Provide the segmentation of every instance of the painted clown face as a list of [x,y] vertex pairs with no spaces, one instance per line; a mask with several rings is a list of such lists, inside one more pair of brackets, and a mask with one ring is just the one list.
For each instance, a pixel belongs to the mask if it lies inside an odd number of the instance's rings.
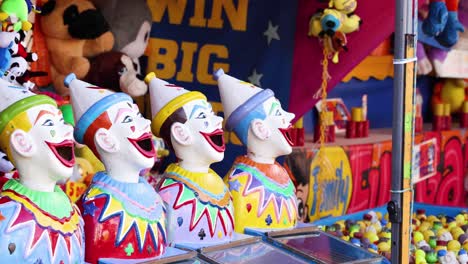
[[295,115],[284,110],[282,108],[279,100],[274,97],[271,97],[264,102],[263,106],[266,116],[264,120],[266,126],[270,129],[271,135],[266,141],[272,153],[276,156],[289,155],[292,151],[292,145],[293,145],[291,137],[289,134],[291,127],[291,122]]
[[[10,139],[19,142],[19,146],[25,154],[30,151],[29,155],[33,159],[47,168],[51,179],[57,181],[69,178],[73,172],[73,167],[75,163],[74,146],[73,130],[72,126],[65,123],[61,111],[53,105],[44,105],[46,104],[33,107],[27,110],[27,115],[32,126],[28,132],[31,143],[29,147],[26,140],[20,138]],[[23,134],[15,134],[11,136],[23,137]]]
[[150,128],[151,122],[143,117],[140,112],[137,105],[129,102],[121,102],[114,105],[107,110],[112,125],[109,129],[110,134],[115,138],[119,147],[119,153],[125,155],[127,161],[134,166],[141,168],[151,168],[154,164],[156,154],[152,140],[152,136]]
[[214,114],[211,104],[201,98],[197,100],[194,100],[184,105],[183,108],[187,117],[185,124],[187,126],[188,130],[192,132],[192,142],[191,147],[197,150],[200,155],[198,158],[203,159],[208,163],[221,161],[224,157],[225,146],[222,127],[223,118],[220,117]]

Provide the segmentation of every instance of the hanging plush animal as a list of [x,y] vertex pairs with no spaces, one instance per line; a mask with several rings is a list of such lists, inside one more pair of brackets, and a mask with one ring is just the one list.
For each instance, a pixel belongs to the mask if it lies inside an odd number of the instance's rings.
[[327,34],[331,36],[337,32],[341,32],[347,34],[357,31],[359,28],[361,21],[360,17],[356,15],[348,16],[348,15],[337,10],[328,8],[324,10],[323,14],[320,20],[322,30],[321,34]]
[[353,14],[357,7],[357,1],[355,0],[331,0],[329,3],[329,8],[334,8],[339,11],[343,13],[348,15],[352,15]]
[[464,27],[459,21],[458,16],[458,12],[459,0],[430,0],[429,11],[427,18],[423,21],[422,25],[422,29],[425,34],[432,36],[442,45],[446,47],[451,47],[457,43],[459,38],[459,32],[464,32]]

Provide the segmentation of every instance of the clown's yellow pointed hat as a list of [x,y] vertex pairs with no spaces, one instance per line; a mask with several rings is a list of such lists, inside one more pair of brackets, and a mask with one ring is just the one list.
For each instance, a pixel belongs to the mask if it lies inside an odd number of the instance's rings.
[[169,83],[156,77],[156,75],[152,72],[145,77],[145,81],[149,86],[152,117],[152,131],[156,137],[160,137],[160,129],[169,116],[170,116],[177,110],[187,103],[194,100],[200,99],[207,100],[206,96],[199,92],[195,91],[189,91],[181,87]]

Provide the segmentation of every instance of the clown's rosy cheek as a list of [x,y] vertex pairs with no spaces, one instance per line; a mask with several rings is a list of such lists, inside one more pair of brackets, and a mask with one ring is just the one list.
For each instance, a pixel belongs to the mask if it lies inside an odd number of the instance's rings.
[[131,126],[130,128],[132,132],[135,132],[135,126]]

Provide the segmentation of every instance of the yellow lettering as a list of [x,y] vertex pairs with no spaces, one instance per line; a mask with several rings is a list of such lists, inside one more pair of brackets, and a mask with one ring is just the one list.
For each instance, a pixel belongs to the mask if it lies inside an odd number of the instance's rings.
[[[165,79],[170,79],[175,75],[176,71],[176,67],[175,60],[177,56],[178,52],[178,46],[176,42],[172,40],[163,39],[155,38],[150,38],[148,46],[149,45],[152,50],[151,54],[148,59],[148,65],[149,71],[154,71],[158,78]],[[161,64],[162,68],[160,66]]]
[[242,31],[246,31],[247,17],[248,0],[238,0],[238,4],[237,9],[232,0],[214,0],[213,4],[211,17],[208,22],[208,28],[223,28],[222,10],[224,10],[233,30]]
[[147,2],[149,7],[151,11],[154,22],[161,22],[162,19],[167,10],[170,25],[171,24],[181,24],[185,11],[187,0],[152,0]]
[[189,22],[190,26],[201,27],[206,27],[206,20],[208,20],[204,17],[205,5],[205,0],[195,0],[194,14],[193,17],[190,18]]
[[229,64],[223,63],[213,63],[213,68],[209,69],[210,58],[212,55],[216,55],[216,58],[227,59],[229,55],[228,49],[224,46],[220,45],[207,44],[202,46],[199,53],[197,72],[197,79],[200,83],[205,84],[209,84],[216,85],[216,82],[213,77],[212,74],[214,71],[220,68],[223,68],[225,72],[229,72]]
[[182,42],[181,47],[181,49],[183,53],[182,63],[180,71],[177,73],[176,80],[181,81],[189,82],[193,82],[193,78],[192,67],[194,54],[198,47],[198,44],[193,42]]

